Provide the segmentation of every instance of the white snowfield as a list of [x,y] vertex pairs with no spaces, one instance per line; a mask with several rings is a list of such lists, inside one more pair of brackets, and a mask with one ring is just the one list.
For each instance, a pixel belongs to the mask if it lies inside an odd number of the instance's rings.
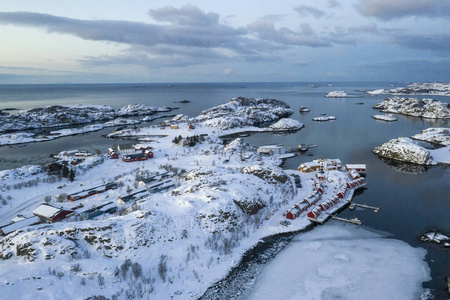
[[420,248],[414,248],[403,242],[383,237],[382,235],[352,226],[346,226],[342,224],[329,223],[310,232],[296,236],[287,247],[263,268],[251,292],[243,298],[255,300],[288,299],[314,299],[385,300],[403,300],[418,299],[422,291],[420,287],[421,282],[430,280],[429,269],[424,259],[426,251]]

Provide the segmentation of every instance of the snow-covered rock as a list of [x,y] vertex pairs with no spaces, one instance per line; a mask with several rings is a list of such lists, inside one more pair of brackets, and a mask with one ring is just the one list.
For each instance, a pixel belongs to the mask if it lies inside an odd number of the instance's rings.
[[262,99],[237,97],[233,99],[229,102],[203,111],[200,115],[190,120],[193,122],[198,122],[210,127],[223,130],[239,127],[250,126],[259,126],[267,123],[271,123],[283,118],[290,116],[293,112],[285,102],[274,99]]
[[325,97],[330,98],[346,98],[350,96],[344,91],[331,91],[333,92],[329,92]]
[[103,105],[82,105],[62,106],[58,105],[41,107],[20,111],[16,114],[4,113],[0,114],[0,132],[5,131],[17,131],[29,129],[36,129],[76,125],[94,122],[104,122],[112,120],[119,117],[142,115],[150,115],[159,112],[163,112],[173,110],[168,107],[157,107],[140,104],[132,104],[116,110],[109,106]]
[[285,130],[289,131],[292,130],[299,130],[304,127],[304,124],[298,121],[291,118],[282,118],[277,122],[269,126],[271,129],[283,131]]
[[383,112],[394,113],[398,113],[418,117],[438,119],[446,119],[450,118],[450,112],[449,105],[446,103],[431,99],[424,99],[420,100],[416,98],[409,98],[394,97],[386,99],[380,103],[376,104],[373,108],[382,110]]
[[414,83],[409,85],[405,87],[401,87],[393,89],[381,89],[367,92],[367,94],[374,95],[386,94],[401,95],[431,95],[450,96],[450,83],[439,83],[433,82],[435,83]]
[[374,148],[373,152],[377,155],[383,157],[404,162],[422,165],[428,165],[433,163],[432,159],[430,156],[430,152],[426,149],[417,144],[418,143],[409,138],[403,137],[391,140],[378,147]]
[[447,242],[450,242],[450,237],[438,231],[433,230],[433,231],[428,232],[421,236],[420,240],[423,242],[433,242],[439,244]]
[[146,115],[150,115],[154,114],[158,112],[167,112],[172,110],[173,109],[166,106],[160,107],[144,105],[145,104],[131,104],[121,108],[116,111],[117,116],[121,116],[123,117],[127,116]]
[[104,123],[104,126],[108,127],[128,125],[133,125],[141,123],[141,121],[140,120],[136,120],[119,118],[117,119],[112,120],[114,121],[109,121]]
[[336,117],[334,116],[324,116],[320,117],[316,117],[311,120],[315,121],[325,121],[336,120]]
[[397,121],[397,120],[393,115],[389,114],[384,114],[386,115],[373,115],[372,117],[377,120],[380,120],[390,122]]
[[429,128],[424,130],[419,134],[412,136],[413,139],[419,140],[431,143],[445,146],[449,146],[450,144],[450,128],[446,128],[442,127],[440,128]]

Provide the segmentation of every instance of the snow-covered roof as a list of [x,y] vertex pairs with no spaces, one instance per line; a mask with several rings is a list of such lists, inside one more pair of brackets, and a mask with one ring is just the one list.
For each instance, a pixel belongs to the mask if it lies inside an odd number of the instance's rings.
[[346,168],[349,169],[364,169],[366,168],[366,164],[346,164]]
[[40,221],[39,217],[35,216],[29,218],[18,221],[17,222],[6,225],[0,228],[2,232],[6,235],[10,233],[20,229],[26,226],[33,225],[39,223]]
[[275,145],[267,145],[261,146],[258,148],[263,149],[277,149],[284,148],[284,145],[280,144],[275,144],[277,145],[273,144]]
[[60,208],[58,208],[44,203],[42,204],[34,210],[33,209],[33,214],[50,219],[59,213],[64,209]]

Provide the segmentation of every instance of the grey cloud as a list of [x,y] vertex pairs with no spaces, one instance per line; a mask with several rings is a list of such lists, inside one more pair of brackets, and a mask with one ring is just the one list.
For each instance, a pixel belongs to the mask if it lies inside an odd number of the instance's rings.
[[402,34],[393,34],[391,36],[393,43],[397,44],[410,49],[423,50],[429,50],[444,55],[450,55],[450,34],[434,35],[424,35]]
[[334,0],[328,0],[327,3],[327,7],[332,8],[340,7],[341,5],[338,1]]
[[431,17],[429,18],[437,17],[450,18],[450,1],[446,0],[359,0],[355,5],[356,9],[360,11],[362,15],[375,17],[381,20],[390,20],[403,17],[414,16]]
[[308,15],[310,14],[316,17],[317,18],[319,18],[325,15],[326,13],[323,11],[314,7],[305,5],[300,5],[294,8],[299,14],[304,15]]
[[48,32],[74,35],[87,40],[104,41],[108,41],[134,45],[154,46],[160,44],[177,45],[210,48],[221,47],[230,49],[240,52],[247,52],[247,48],[243,45],[248,41],[244,37],[246,30],[241,28],[236,29],[228,26],[218,24],[216,19],[216,25],[212,27],[167,25],[161,25],[124,21],[100,20],[81,20],[36,13],[22,12],[12,12],[10,13],[0,13],[0,24],[46,28]]
[[178,9],[172,6],[166,6],[161,8],[149,10],[149,14],[154,20],[159,21],[168,22],[174,24],[185,26],[199,27],[210,26],[217,26],[219,19],[219,15],[215,13],[205,13],[196,6],[189,4],[187,4]]
[[274,23],[268,20],[263,19],[252,23],[248,25],[248,29],[253,33],[257,35],[260,39],[286,45],[308,46],[313,47],[327,47],[332,45],[328,42],[324,41],[320,38],[317,35],[308,24],[305,23],[300,26],[300,31],[298,32],[293,31],[285,27],[282,27],[276,30]]
[[405,59],[403,60],[389,61],[377,63],[370,63],[359,65],[360,70],[365,74],[372,74],[372,80],[391,80],[414,81],[447,81],[450,70],[450,60],[444,59],[439,59],[435,60],[431,59]]

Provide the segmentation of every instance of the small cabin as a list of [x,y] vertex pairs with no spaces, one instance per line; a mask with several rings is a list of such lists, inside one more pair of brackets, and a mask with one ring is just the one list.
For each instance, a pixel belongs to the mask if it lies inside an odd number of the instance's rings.
[[171,125],[170,128],[173,129],[179,129],[179,126],[177,125]]
[[188,129],[191,130],[195,129],[195,126],[191,124],[189,124]]
[[74,211],[50,205],[50,204],[43,203],[39,206],[34,210],[33,209],[33,214],[38,217],[45,222],[49,223],[53,223],[61,220],[74,213]]

